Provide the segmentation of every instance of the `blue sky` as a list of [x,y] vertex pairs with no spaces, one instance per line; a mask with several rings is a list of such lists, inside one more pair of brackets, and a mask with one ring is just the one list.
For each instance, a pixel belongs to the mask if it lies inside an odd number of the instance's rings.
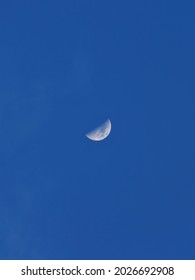
[[[194,146],[195,140],[194,124],[195,120],[195,35],[194,1],[99,1],[95,0],[73,1],[7,1],[0,2],[0,210],[0,259],[195,259],[195,150]],[[112,132],[108,138],[100,142],[94,142],[84,137],[86,133],[109,118],[112,123]]]

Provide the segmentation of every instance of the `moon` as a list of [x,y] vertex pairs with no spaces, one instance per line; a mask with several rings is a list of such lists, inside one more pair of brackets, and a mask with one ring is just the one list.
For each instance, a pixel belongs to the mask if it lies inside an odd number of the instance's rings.
[[100,141],[106,138],[110,134],[111,130],[111,122],[108,118],[108,120],[102,124],[98,127],[86,134],[86,137],[90,139],[91,140],[96,141]]

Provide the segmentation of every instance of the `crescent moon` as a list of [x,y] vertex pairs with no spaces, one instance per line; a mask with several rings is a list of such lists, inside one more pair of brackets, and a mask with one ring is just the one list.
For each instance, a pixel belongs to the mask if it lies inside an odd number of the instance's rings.
[[86,137],[90,139],[91,140],[96,141],[100,141],[106,138],[110,134],[111,130],[111,122],[108,118],[108,120],[102,124],[98,127],[86,134]]

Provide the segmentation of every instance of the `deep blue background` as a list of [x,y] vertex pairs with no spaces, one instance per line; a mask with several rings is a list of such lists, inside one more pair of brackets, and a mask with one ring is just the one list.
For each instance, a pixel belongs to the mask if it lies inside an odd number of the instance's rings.
[[[195,1],[117,1],[81,0],[51,1],[18,1],[0,1],[0,259],[195,259],[195,84]],[[112,119],[112,134],[103,142],[92,142],[85,137],[85,133],[104,122],[108,118]]]

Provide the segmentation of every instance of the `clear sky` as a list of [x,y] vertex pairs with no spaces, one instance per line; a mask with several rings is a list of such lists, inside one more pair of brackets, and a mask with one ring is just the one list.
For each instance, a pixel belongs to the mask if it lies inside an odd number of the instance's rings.
[[[140,0],[110,1],[104,0],[14,1],[0,1],[0,259],[195,259],[195,97],[195,1],[148,1]],[[84,135],[108,119],[112,122],[112,132],[104,141],[93,142]]]

